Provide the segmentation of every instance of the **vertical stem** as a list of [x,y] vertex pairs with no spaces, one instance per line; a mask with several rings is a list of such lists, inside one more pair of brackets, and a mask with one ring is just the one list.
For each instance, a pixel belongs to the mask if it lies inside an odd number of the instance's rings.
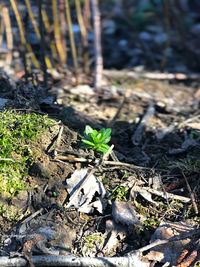
[[63,52],[63,60],[65,64],[67,59],[66,48],[66,28],[65,11],[65,5],[64,0],[60,0],[59,3],[60,18],[60,22],[61,36],[61,40],[64,54]]
[[61,37],[59,21],[58,11],[57,0],[52,0],[53,19],[54,23],[54,36],[57,49],[60,60],[60,61],[63,65],[65,62],[65,58],[62,44]]
[[17,5],[15,0],[10,0],[10,3],[11,5],[16,18],[19,30],[20,35],[21,43],[22,46],[26,47],[26,49],[30,54],[32,61],[32,62],[36,68],[40,68],[40,65],[37,59],[34,54],[31,46],[26,41],[24,27],[18,10]]
[[83,14],[85,26],[87,30],[91,30],[92,26],[91,28],[90,20],[91,16],[90,7],[90,0],[85,0],[84,3]]
[[72,22],[71,15],[70,11],[69,2],[68,0],[65,0],[66,16],[67,20],[68,28],[70,43],[72,54],[73,62],[76,74],[78,70],[78,66],[77,55],[76,48],[74,39],[74,35],[72,29]]
[[75,4],[77,16],[78,21],[80,28],[82,40],[83,50],[83,61],[85,73],[89,73],[89,65],[88,48],[87,31],[85,25],[84,19],[83,18],[81,9],[80,0],[75,0]]
[[163,9],[165,25],[166,32],[168,36],[168,38],[166,42],[162,58],[160,65],[161,70],[163,71],[165,66],[166,66],[167,60],[167,51],[170,46],[170,39],[169,41],[170,35],[170,14],[169,9],[170,5],[169,0],[164,0],[163,3]]
[[44,26],[42,16],[42,0],[37,0],[38,8],[39,23],[40,37],[40,55],[42,64],[43,78],[44,87],[46,88],[47,86],[47,78],[48,80],[47,73],[47,68],[45,58],[45,45],[44,30]]
[[101,30],[100,13],[98,4],[98,0],[91,0],[91,2],[93,13],[93,19],[94,31],[94,35],[95,41],[94,39],[95,57],[95,90],[97,90],[101,88],[102,81],[103,63],[102,53],[101,38]]
[[12,60],[13,41],[13,37],[12,32],[11,23],[9,13],[9,11],[7,7],[3,7],[2,10],[2,17],[4,21],[6,35],[7,45],[8,50],[9,50],[7,55],[6,58],[6,62],[7,64],[11,64]]
[[25,0],[25,2],[28,12],[28,14],[32,23],[35,33],[38,39],[40,39],[40,33],[35,19],[33,14],[30,2],[30,0]]
[[[2,15],[0,17],[0,48],[2,45],[3,40],[4,26],[3,19]],[[1,13],[2,14],[2,10],[3,8],[0,4],[0,15]]]
[[[42,11],[42,17],[45,30],[50,37],[51,33],[51,28],[52,28],[49,21],[48,16],[45,10],[43,8]],[[57,52],[55,42],[55,40],[52,40],[50,44],[51,53],[53,58],[56,59],[57,59]]]

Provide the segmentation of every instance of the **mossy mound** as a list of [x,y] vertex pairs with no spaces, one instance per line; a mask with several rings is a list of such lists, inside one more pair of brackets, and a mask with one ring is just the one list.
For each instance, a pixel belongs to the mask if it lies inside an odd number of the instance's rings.
[[32,152],[30,146],[30,144],[36,140],[46,129],[56,122],[45,116],[34,114],[25,114],[14,111],[4,111],[0,113],[0,193],[3,194],[9,195],[10,198],[14,197],[17,193],[25,189],[26,186],[24,178],[27,176],[28,170],[32,160]]

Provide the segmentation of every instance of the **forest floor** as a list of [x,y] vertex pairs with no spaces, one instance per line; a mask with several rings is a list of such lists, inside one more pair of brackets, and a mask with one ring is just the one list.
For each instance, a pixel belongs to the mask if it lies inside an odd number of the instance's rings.
[[[41,86],[34,86],[30,83],[16,82],[2,72],[0,79],[0,99],[6,99],[5,110],[15,110],[20,117],[26,114],[48,115],[51,119],[51,123],[46,125],[32,142],[29,137],[19,144],[27,148],[25,165],[27,169],[26,173],[22,178],[26,187],[18,188],[13,187],[10,191],[1,191],[0,210],[1,256],[8,256],[15,252],[26,258],[32,264],[31,255],[69,255],[95,257],[125,256],[132,251],[138,250],[156,240],[165,239],[172,239],[170,244],[149,248],[142,259],[149,266],[150,262],[168,262],[172,265],[187,263],[192,256],[192,264],[179,266],[191,266],[198,261],[199,239],[199,212],[200,182],[199,176],[200,166],[200,118],[199,109],[200,89],[193,83],[183,84],[175,82],[140,79],[106,79],[103,90],[96,92],[88,85],[71,86],[63,82],[53,84],[48,92],[44,92]],[[82,140],[86,124],[96,129],[112,128],[110,145],[115,145],[107,160],[100,154],[83,147]],[[14,133],[21,122],[17,114],[15,122],[10,123],[8,128]],[[12,160],[20,162],[20,148],[10,155]],[[39,120],[33,127],[38,128],[42,122]],[[1,167],[14,162],[1,162]],[[185,250],[189,251],[185,257],[180,257]],[[0,137],[2,146],[5,132]],[[0,173],[2,183],[4,174]],[[0,124],[6,124],[3,118]],[[9,112],[5,117],[9,118]],[[80,182],[86,178],[86,182]],[[179,238],[173,241],[173,237]]]

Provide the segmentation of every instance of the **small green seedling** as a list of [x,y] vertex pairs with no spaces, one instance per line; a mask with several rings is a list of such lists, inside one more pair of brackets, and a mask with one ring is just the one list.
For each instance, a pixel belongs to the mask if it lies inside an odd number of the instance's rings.
[[110,141],[111,137],[111,128],[102,128],[102,129],[98,131],[99,130],[94,129],[88,125],[85,128],[84,134],[84,138],[82,141],[87,148],[90,148],[97,151],[98,152],[105,154],[108,150],[110,148],[108,144],[106,144]]

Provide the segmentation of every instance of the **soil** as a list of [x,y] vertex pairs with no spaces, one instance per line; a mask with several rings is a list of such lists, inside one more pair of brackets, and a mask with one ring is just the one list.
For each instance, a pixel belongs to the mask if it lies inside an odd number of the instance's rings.
[[[56,249],[62,254],[72,253],[79,256],[120,256],[149,243],[152,234],[161,221],[179,222],[184,221],[194,225],[199,222],[199,197],[200,193],[199,176],[200,164],[199,157],[200,153],[199,138],[199,89],[189,85],[141,79],[123,82],[117,86],[107,83],[102,91],[98,92],[84,91],[78,93],[79,88],[66,87],[61,84],[55,90],[55,86],[45,94],[38,91],[38,87],[31,87],[30,95],[24,93],[24,88],[31,86],[20,81],[17,93],[12,93],[15,89],[15,83],[9,83],[7,94],[11,97],[6,108],[16,108],[26,112],[47,113],[59,123],[49,128],[31,147],[35,160],[29,170],[29,174],[26,178],[27,190],[21,192],[11,200],[1,195],[1,200],[19,215],[13,218],[1,214],[0,219],[2,256],[13,251],[21,251],[29,261],[31,259],[27,249],[27,242],[31,241],[31,254],[43,253],[54,254]],[[105,127],[112,127],[112,138],[110,143],[114,145],[115,158],[124,164],[118,165],[116,161],[111,166],[104,164],[99,168],[95,170],[95,175],[104,184],[106,191],[105,201],[106,207],[101,215],[97,210],[89,214],[85,214],[67,206],[69,195],[67,188],[67,181],[75,170],[83,168],[95,168],[95,159],[101,158],[99,154],[82,148],[81,141],[86,124],[98,129]],[[129,188],[119,201],[130,200],[139,217],[143,218],[143,224],[142,229],[138,230],[137,226],[128,225],[118,222],[120,229],[117,243],[110,251],[103,248],[109,224],[116,224],[117,220],[114,214],[112,202],[120,196],[113,193],[120,185]],[[183,175],[187,176],[190,189],[195,193],[196,210],[193,202],[185,203],[178,200],[164,198],[153,194],[149,201],[137,193],[133,194],[132,189],[134,183],[180,196],[190,198],[190,193]],[[18,235],[31,235],[37,235],[36,241],[24,239],[10,238],[10,243],[5,247],[5,236]],[[97,235],[95,241],[98,249],[93,248],[88,249],[88,236],[93,234]],[[45,99],[53,96],[55,102],[45,104]],[[58,137],[62,125],[64,126],[60,141]],[[4,91],[0,97],[6,97]],[[38,240],[44,240],[38,246]],[[86,160],[82,162],[76,158]]]

